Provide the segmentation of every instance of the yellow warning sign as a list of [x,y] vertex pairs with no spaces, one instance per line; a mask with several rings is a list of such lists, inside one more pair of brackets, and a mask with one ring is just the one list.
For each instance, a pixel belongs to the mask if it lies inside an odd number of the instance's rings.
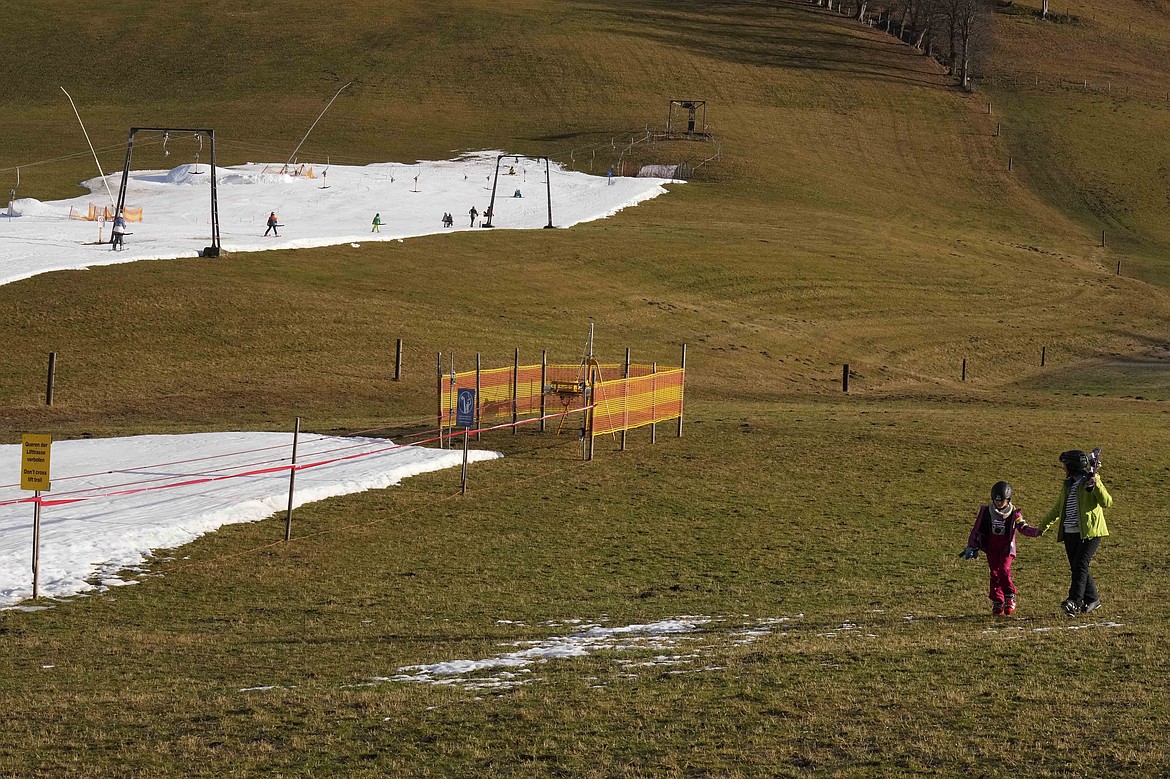
[[52,437],[48,434],[22,434],[21,489],[36,491],[50,491],[50,462]]

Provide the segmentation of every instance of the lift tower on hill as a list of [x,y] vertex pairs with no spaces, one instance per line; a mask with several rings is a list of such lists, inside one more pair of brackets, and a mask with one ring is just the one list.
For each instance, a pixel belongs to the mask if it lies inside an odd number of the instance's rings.
[[218,213],[216,163],[214,130],[203,128],[171,128],[131,127],[129,134],[127,149],[115,215],[122,213],[124,208],[135,135],[139,132],[184,133],[189,132],[198,136],[205,135],[210,139],[211,195],[211,245],[201,251],[202,257],[218,257],[220,253],[220,231]]

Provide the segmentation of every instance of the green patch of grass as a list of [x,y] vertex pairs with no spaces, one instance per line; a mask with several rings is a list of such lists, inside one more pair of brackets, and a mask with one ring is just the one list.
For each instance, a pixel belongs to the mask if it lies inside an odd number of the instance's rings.
[[[21,746],[0,756],[9,774],[216,775],[229,771],[517,775],[533,765],[578,775],[829,771],[983,772],[1003,776],[1025,764],[1037,776],[1053,776],[1087,761],[1120,775],[1143,775],[1166,760],[1159,737],[1168,713],[1149,683],[1167,672],[1159,647],[1165,615],[1158,596],[1160,477],[1142,468],[1167,443],[1124,410],[1096,409],[1092,438],[1111,454],[1107,479],[1118,501],[1095,569],[1109,607],[1097,617],[1072,621],[1056,613],[1067,575],[1062,549],[1050,538],[1023,540],[1016,573],[1022,607],[1016,619],[994,620],[985,612],[986,567],[956,560],[974,510],[992,480],[1011,477],[1026,515],[1036,517],[1058,493],[1059,473],[1034,451],[1055,452],[1082,440],[1086,406],[1060,411],[968,407],[855,401],[719,408],[700,403],[681,439],[632,440],[628,453],[602,450],[591,465],[578,462],[574,441],[547,449],[539,436],[522,436],[512,457],[474,468],[472,494],[460,500],[450,473],[422,476],[392,490],[350,496],[298,510],[293,544],[237,555],[280,537],[279,521],[228,527],[151,566],[161,575],[101,596],[78,598],[44,613],[0,615],[12,670],[4,679],[5,742]],[[660,653],[617,651],[536,664],[529,683],[506,693],[377,681],[408,664],[491,657],[574,628],[541,623],[581,618],[617,627],[686,614],[717,618],[678,646],[700,656],[678,665],[631,665]],[[1005,733],[1010,753],[975,734],[1004,719],[1021,724]],[[736,631],[785,616],[748,644]],[[1064,723],[1076,718],[1095,738],[1069,738]]]

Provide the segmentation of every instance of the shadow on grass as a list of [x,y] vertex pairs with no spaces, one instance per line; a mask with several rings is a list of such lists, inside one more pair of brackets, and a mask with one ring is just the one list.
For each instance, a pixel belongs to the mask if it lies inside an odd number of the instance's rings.
[[932,61],[893,37],[849,19],[796,0],[709,3],[698,0],[648,0],[635,6],[616,0],[579,0],[579,6],[602,15],[615,31],[683,49],[721,61],[753,66],[846,73],[877,79],[946,88],[954,87],[949,77],[932,70]]
[[[1057,390],[1081,394],[1090,394],[1163,401],[1170,400],[1170,346],[1159,338],[1138,339],[1147,341],[1148,350],[1145,354],[1131,355],[1105,355],[1070,366],[1051,368],[1019,385],[1028,389]],[[1134,339],[1134,334],[1120,333]]]

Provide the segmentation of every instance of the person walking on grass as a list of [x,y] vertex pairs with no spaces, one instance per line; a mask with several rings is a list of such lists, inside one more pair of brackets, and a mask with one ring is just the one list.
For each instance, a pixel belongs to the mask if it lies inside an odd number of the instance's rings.
[[264,237],[267,237],[270,231],[274,237],[279,237],[277,230],[278,224],[278,220],[274,210],[267,219],[267,228]]
[[380,217],[380,213],[376,213],[373,219],[371,232],[380,232],[380,226],[382,225],[382,221]]
[[1042,534],[1059,520],[1057,540],[1063,541],[1070,568],[1070,585],[1067,597],[1060,605],[1069,617],[1094,611],[1101,606],[1100,594],[1089,569],[1091,561],[1104,537],[1108,535],[1104,511],[1112,506],[1113,500],[1099,476],[1100,449],[1089,454],[1081,450],[1070,450],[1062,453],[1059,458],[1065,469],[1065,477],[1059,499],[1040,524]]
[[1022,513],[1012,502],[1013,489],[1010,483],[999,481],[991,488],[991,504],[980,506],[965,549],[959,555],[965,559],[974,559],[980,550],[986,554],[989,570],[989,598],[992,604],[992,613],[997,616],[1014,614],[1017,606],[1017,591],[1011,576],[1011,565],[1016,553],[1015,537],[1017,533],[1030,537],[1038,537],[1041,533],[1040,529],[1027,524],[1023,518]]

